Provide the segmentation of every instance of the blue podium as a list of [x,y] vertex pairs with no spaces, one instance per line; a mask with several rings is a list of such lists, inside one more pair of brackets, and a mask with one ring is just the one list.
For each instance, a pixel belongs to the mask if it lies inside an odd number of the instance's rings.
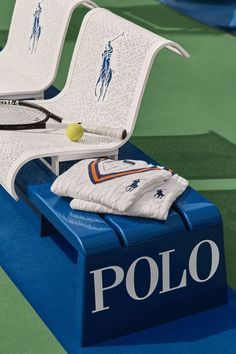
[[[206,310],[227,303],[227,293],[222,222],[218,209],[198,193],[189,187],[173,206],[166,222],[145,219],[81,212],[70,209],[68,199],[55,196],[50,192],[50,185],[56,177],[39,161],[33,161],[24,166],[17,176],[17,191],[22,197],[20,202],[16,203],[2,190],[0,194],[1,202],[7,202],[13,216],[18,214],[25,223],[16,224],[0,235],[0,245],[1,265],[54,334],[69,353],[76,353],[77,347],[90,345]],[[121,150],[120,158],[142,159],[151,162],[150,158],[128,142]]]
[[186,15],[191,17],[197,20],[205,23],[210,26],[215,26],[219,27],[228,31],[235,31],[236,25],[236,6],[235,1],[231,1],[213,0],[209,1],[201,0],[161,0],[161,2],[166,4],[181,12]]

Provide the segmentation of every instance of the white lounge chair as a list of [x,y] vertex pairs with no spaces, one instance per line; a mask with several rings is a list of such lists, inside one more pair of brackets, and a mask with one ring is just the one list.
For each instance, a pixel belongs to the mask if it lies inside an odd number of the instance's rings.
[[55,77],[68,25],[74,8],[80,4],[82,4],[90,8],[97,7],[92,1],[74,0],[56,0],[52,1],[38,0],[17,0],[15,6],[11,22],[7,43],[3,50],[0,53],[0,98],[16,98],[20,99],[27,98],[43,98],[44,91],[50,86]]
[[[14,179],[21,166],[31,159],[50,156],[53,160],[55,170],[58,174],[58,165],[60,161],[79,159],[91,157],[110,156],[117,157],[119,149],[130,137],[134,128],[137,115],[148,77],[155,55],[164,47],[187,58],[189,54],[178,44],[159,36],[120,17],[105,9],[97,8],[88,12],[84,18],[75,48],[66,84],[63,90],[54,98],[47,100],[36,100],[35,103],[43,106],[54,113],[66,119],[84,123],[88,126],[98,125],[113,128],[122,128],[127,130],[127,136],[124,140],[89,134],[85,134],[80,142],[74,143],[68,140],[63,131],[35,132],[0,132],[0,183],[17,199],[14,187]],[[8,152],[7,156],[3,153],[4,149]]]

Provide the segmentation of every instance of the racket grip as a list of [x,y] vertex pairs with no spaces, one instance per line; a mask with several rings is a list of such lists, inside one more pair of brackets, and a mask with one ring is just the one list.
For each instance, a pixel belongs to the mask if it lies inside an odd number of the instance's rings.
[[124,140],[127,136],[127,132],[125,129],[121,128],[114,128],[99,126],[93,125],[92,127],[84,124],[82,124],[82,126],[85,132],[93,134],[102,135],[117,138],[115,139]]

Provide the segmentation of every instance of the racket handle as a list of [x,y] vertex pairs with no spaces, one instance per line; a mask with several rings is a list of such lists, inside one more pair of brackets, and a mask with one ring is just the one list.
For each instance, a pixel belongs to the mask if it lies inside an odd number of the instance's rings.
[[93,134],[102,135],[117,138],[115,139],[124,140],[127,136],[127,131],[122,128],[114,128],[99,126],[94,125],[92,126],[88,126],[84,124],[82,124],[82,126],[85,132]]

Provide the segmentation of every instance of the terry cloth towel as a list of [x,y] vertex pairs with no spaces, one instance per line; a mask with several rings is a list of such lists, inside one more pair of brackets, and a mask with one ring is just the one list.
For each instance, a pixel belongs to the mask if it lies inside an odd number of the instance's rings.
[[172,170],[167,171],[163,166],[151,165],[144,161],[132,160],[122,160],[116,161],[109,159],[86,159],[79,162],[56,179],[51,188],[52,192],[60,196],[63,196],[80,199],[97,203],[120,212],[124,212],[139,198],[146,192],[152,190],[154,186],[156,187],[160,186],[172,176]]
[[152,218],[160,220],[166,220],[171,206],[176,199],[184,192],[188,185],[188,181],[176,174],[166,182],[160,187],[156,186],[150,191],[144,194],[128,209],[124,212],[120,212],[113,208],[109,208],[103,205],[90,201],[86,201],[79,199],[73,199],[70,204],[71,208],[79,210],[93,212],[102,213],[106,213],[131,216]]

